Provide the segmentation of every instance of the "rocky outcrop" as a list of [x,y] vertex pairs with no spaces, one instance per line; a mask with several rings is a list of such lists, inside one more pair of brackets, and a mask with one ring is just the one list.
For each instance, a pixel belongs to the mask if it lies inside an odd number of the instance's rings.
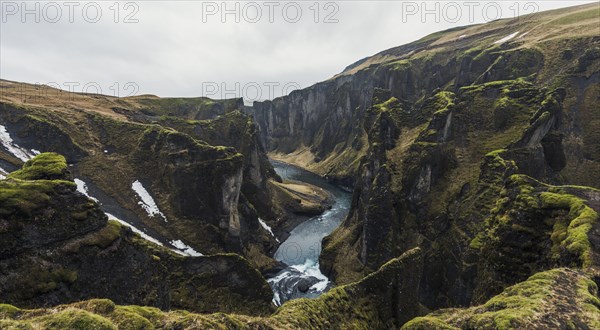
[[[465,86],[525,77],[544,85],[556,78],[557,86],[567,87],[574,77],[564,78],[569,75],[586,77],[590,84],[597,66],[598,37],[592,34],[572,27],[564,27],[547,23],[565,13],[549,12],[541,16],[518,20],[505,20],[496,25],[489,24],[483,27],[460,28],[438,33],[407,45],[387,50],[349,66],[343,72],[328,80],[271,101],[255,102],[251,110],[260,129],[261,137],[268,151],[274,154],[292,154],[286,159],[308,168],[339,182],[352,184],[359,175],[359,160],[367,151],[363,146],[366,135],[364,128],[365,113],[374,105],[376,89],[386,90],[401,103],[408,113],[420,113],[425,101],[439,90],[454,92]],[[591,27],[592,21],[589,15],[595,8],[589,6],[577,8],[573,11],[589,14],[581,24]],[[536,35],[524,32],[533,29],[540,24],[546,25],[545,30]],[[510,42],[497,42],[513,32],[518,36]],[[583,94],[569,88],[569,97],[580,98]],[[543,41],[563,34],[568,37],[560,41]],[[426,120],[430,114],[422,114]],[[569,56],[560,54],[564,50]],[[570,162],[578,161],[574,156]],[[572,28],[574,33],[565,32]]]
[[109,300],[95,299],[67,305],[57,306],[52,309],[28,310],[20,309],[10,305],[0,305],[0,324],[11,327],[26,326],[33,323],[40,325],[43,329],[55,327],[69,327],[75,324],[85,328],[112,329],[116,327],[148,328],[163,327],[186,329],[210,328],[216,325],[226,328],[245,329],[307,329],[311,328],[324,329],[360,329],[397,328],[409,320],[424,313],[419,305],[413,303],[418,291],[418,277],[412,276],[420,271],[420,251],[416,249],[388,262],[377,271],[359,282],[337,288],[316,299],[301,299],[292,301],[284,305],[274,314],[268,317],[250,317],[242,315],[228,315],[223,313],[203,315],[180,311],[163,312],[154,308],[137,306],[120,306]]
[[[195,118],[189,107],[184,111],[174,105],[180,104],[172,99],[166,100],[151,98],[151,103],[135,98],[121,102],[119,115],[126,114],[126,120],[101,112],[29,107],[3,102],[0,123],[6,126],[15,143],[26,148],[66,153],[72,171],[89,186],[107,211],[143,229],[149,229],[166,244],[179,240],[203,254],[233,252],[247,256],[254,265],[264,272],[277,264],[272,258],[278,243],[258,222],[259,217],[273,226],[283,213],[274,206],[272,193],[268,188],[268,181],[280,180],[274,172],[256,135],[255,127],[250,118],[236,110],[236,102],[223,101],[227,108],[220,117],[212,120],[182,119],[187,117]],[[136,181],[149,193],[161,215],[155,216],[139,205],[140,197],[131,187]],[[22,163],[8,153],[0,152],[0,157],[9,161],[1,166],[11,171]],[[148,109],[139,110],[148,105],[156,115],[151,115]],[[181,104],[195,103],[186,99]],[[196,110],[202,112],[204,107],[199,105]]]
[[[131,162],[140,174],[157,168],[161,171],[151,176],[143,176],[138,179],[148,182],[151,187],[156,187],[153,191],[168,197],[164,211],[168,217],[176,219],[179,223],[174,227],[165,222],[166,230],[173,230],[173,237],[180,237],[192,242],[199,241],[198,239],[187,239],[190,235],[204,235],[213,230],[218,236],[220,228],[229,238],[223,236],[223,247],[228,240],[236,240],[240,234],[240,216],[238,210],[238,203],[242,182],[243,156],[232,149],[216,148],[195,140],[187,135],[178,132],[161,129],[148,129],[141,137],[135,152],[131,158]],[[197,223],[193,225],[206,230],[189,233],[189,229],[181,222]],[[151,167],[144,166],[151,163]]]
[[404,325],[402,329],[406,330],[429,329],[463,329],[467,328],[488,329],[516,329],[520,328],[535,329],[563,328],[592,329],[600,327],[600,301],[598,297],[598,285],[582,272],[563,268],[559,268],[535,274],[524,281],[508,288],[482,305],[469,308],[440,310],[423,317],[418,317]]
[[77,192],[62,155],[44,153],[28,162],[22,170],[9,175],[7,179],[0,181],[0,219],[2,239],[0,245],[0,301],[27,308],[49,306],[98,297],[108,298],[121,304],[135,304],[158,307],[162,309],[181,308],[204,313],[222,311],[239,313],[260,314],[270,312],[272,292],[264,279],[246,260],[236,255],[217,255],[206,257],[183,257],[161,246],[149,242],[117,222],[109,221],[95,202]]
[[160,98],[155,96],[144,95],[131,98],[137,103],[138,110],[124,107],[113,107],[112,110],[125,115],[134,121],[145,122],[151,122],[155,120],[160,120],[161,117],[173,117],[185,120],[201,120],[214,119],[222,115],[238,110],[244,110],[244,103],[242,98],[219,100],[210,99],[205,97],[193,98]]
[[[373,83],[372,100],[363,110],[356,108],[366,133],[367,148],[359,165],[351,212],[348,217],[336,231],[324,239],[321,269],[341,283],[351,282],[380,265],[387,259],[416,246],[423,248],[425,263],[419,300],[431,309],[480,303],[508,286],[555,265],[557,261],[546,250],[551,239],[547,233],[548,227],[527,229],[542,236],[523,238],[519,228],[529,228],[529,224],[512,224],[500,238],[489,234],[487,225],[496,210],[496,201],[504,198],[503,192],[509,189],[511,175],[519,173],[543,182],[556,185],[573,184],[600,187],[596,174],[599,164],[592,152],[585,156],[580,152],[598,144],[586,131],[595,125],[589,93],[594,93],[600,61],[593,62],[582,75],[575,61],[564,60],[559,65],[555,60],[556,48],[528,49],[518,42],[494,46],[478,44],[481,39],[452,43],[439,41],[448,39],[439,34],[429,38],[419,53],[407,46],[385,52],[352,67],[332,80],[376,80],[380,71],[403,72],[394,83],[404,85],[398,90],[393,83]],[[585,48],[596,47],[598,39],[589,35],[569,39],[569,45],[585,58]],[[569,261],[561,259],[560,265],[579,268],[586,267],[584,262],[571,255]],[[513,260],[506,256],[530,255],[539,264],[533,265],[524,260]],[[450,70],[452,78],[436,86],[423,84],[443,77]],[[553,222],[551,214],[540,212],[538,223]],[[523,212],[530,220],[538,209],[529,204]],[[539,77],[560,88],[546,89]],[[585,193],[584,201],[593,208],[594,198]],[[480,250],[482,242],[497,243],[488,249]],[[403,88],[411,88],[418,85],[407,98]],[[585,238],[595,242],[593,231],[588,231]],[[591,40],[592,46],[583,46],[583,39]],[[439,74],[428,71],[438,64]],[[579,175],[582,168],[587,168],[587,175]],[[390,61],[391,56],[399,56],[400,60]],[[456,34],[465,32],[448,31],[449,36]],[[496,265],[492,271],[486,272],[490,265]],[[281,141],[275,134],[270,140]],[[558,64],[562,75],[556,76]],[[537,242],[526,245],[521,240]],[[357,89],[357,94],[370,92]],[[504,251],[513,245],[513,252]],[[515,205],[506,208],[514,212]]]
[[[525,247],[521,241],[543,241],[542,245],[552,241],[546,233],[550,228],[531,228],[542,237],[526,238],[514,228],[526,228],[527,223],[507,227],[506,238],[500,239],[495,235],[475,238],[489,231],[484,225],[497,209],[496,201],[504,198],[503,191],[509,187],[511,175],[521,173],[546,182],[562,183],[556,161],[563,149],[554,137],[565,130],[563,116],[564,90],[546,91],[524,81],[516,80],[466,87],[455,93],[441,92],[428,99],[422,111],[432,115],[429,121],[417,118],[414,113],[408,113],[394,98],[384,101],[387,95],[374,100],[375,104],[368,113],[378,114],[375,121],[366,117],[369,149],[361,165],[361,176],[356,187],[349,217],[331,236],[325,239],[321,262],[322,271],[342,283],[357,278],[394,255],[418,245],[424,249],[425,268],[421,286],[421,302],[431,308],[460,305],[483,301],[507,286],[523,280],[535,272],[548,269],[557,262],[548,255],[540,260],[540,251],[531,251],[532,246]],[[515,269],[527,261],[507,259],[507,255],[524,255],[525,248],[541,264]],[[483,255],[479,242],[496,242],[489,250],[493,255]],[[556,148],[546,157],[544,144],[548,150],[547,136],[553,139]],[[520,111],[510,118],[500,118],[498,111]],[[536,210],[527,205],[524,218],[532,219]],[[517,237],[515,251],[503,251],[510,246],[513,235]],[[550,216],[543,212],[536,223],[548,223]],[[486,266],[476,260],[499,266],[487,274]],[[566,263],[562,266],[584,267],[584,262]],[[485,149],[507,148],[486,155]],[[492,284],[494,277],[502,278],[501,283]],[[512,212],[517,208],[513,205],[506,208]],[[584,200],[595,200],[589,196]]]

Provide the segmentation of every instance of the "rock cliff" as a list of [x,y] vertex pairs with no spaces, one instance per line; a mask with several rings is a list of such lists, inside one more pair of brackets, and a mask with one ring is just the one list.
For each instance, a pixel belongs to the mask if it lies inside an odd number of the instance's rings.
[[27,162],[22,170],[11,173],[0,185],[0,300],[23,307],[43,307],[100,297],[108,298],[122,304],[135,304],[158,307],[162,309],[181,308],[199,312],[225,311],[235,313],[263,314],[270,312],[272,292],[260,273],[241,257],[235,254],[192,257],[181,256],[162,246],[149,242],[116,221],[109,221],[95,202],[77,191],[64,158],[58,154],[44,153]]

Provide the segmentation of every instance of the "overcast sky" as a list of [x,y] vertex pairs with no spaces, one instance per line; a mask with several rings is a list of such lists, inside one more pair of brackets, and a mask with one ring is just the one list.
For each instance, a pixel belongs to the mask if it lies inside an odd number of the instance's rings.
[[136,1],[116,3],[112,1],[80,2],[28,2],[24,8],[21,1],[1,1],[0,10],[0,78],[33,83],[50,84],[79,92],[86,86],[89,93],[100,87],[103,94],[126,96],[132,93],[171,96],[245,97],[246,101],[271,98],[297,87],[306,87],[339,73],[349,64],[383,50],[413,41],[431,33],[449,28],[539,11],[588,3],[595,1],[427,1],[424,8],[421,1],[313,1],[255,1]]

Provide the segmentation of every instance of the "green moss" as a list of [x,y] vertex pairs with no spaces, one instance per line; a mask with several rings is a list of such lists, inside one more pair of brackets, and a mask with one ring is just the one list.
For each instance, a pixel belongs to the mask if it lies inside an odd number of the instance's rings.
[[381,112],[387,112],[394,108],[398,106],[398,99],[394,97],[391,98],[382,103],[376,104],[372,106],[378,111]]
[[153,324],[146,318],[140,315],[125,308],[121,307],[117,307],[114,311],[110,316],[110,318],[118,328],[120,330],[145,330],[154,329]]
[[427,316],[422,317],[418,317],[412,320],[405,324],[402,328],[404,330],[429,330],[433,329],[440,330],[456,330],[461,329],[453,326],[452,326],[440,319],[433,317]]
[[535,274],[525,281],[512,286],[506,289],[500,294],[492,298],[482,305],[464,309],[451,309],[436,311],[424,317],[415,318],[403,326],[402,330],[431,329],[508,329],[545,328],[550,324],[558,328],[565,328],[566,324],[584,324],[590,328],[597,328],[600,302],[596,296],[597,288],[592,280],[580,273],[567,269],[555,269]]
[[56,180],[48,180],[26,181],[11,179],[13,180],[4,180],[0,181],[0,215],[11,217],[17,217],[31,219],[31,215],[37,210],[45,206],[49,201],[57,189],[61,187],[69,187],[74,188],[75,183],[70,181]]
[[75,309],[68,309],[58,313],[39,318],[37,321],[44,327],[51,329],[61,329],[84,330],[116,330],[117,328],[111,321],[103,317],[86,311]]
[[31,297],[44,293],[50,292],[58,288],[60,284],[66,284],[66,285],[74,283],[77,279],[77,271],[61,268],[54,269],[38,268],[32,268],[31,272],[22,276],[19,281],[26,287],[17,294],[21,295]]
[[22,322],[10,320],[4,320],[0,319],[0,329],[11,330],[40,330],[39,325],[35,325],[35,326],[29,323]]
[[67,174],[68,172],[66,160],[63,156],[55,153],[43,153],[26,162],[21,170],[16,171],[8,175],[8,177],[13,179],[28,180],[48,180],[63,179],[67,178]]
[[485,90],[490,89],[501,89],[505,93],[509,93],[512,91],[528,89],[533,88],[534,85],[523,78],[518,78],[511,80],[498,80],[480,84],[462,87],[459,89],[463,92],[472,93],[479,93]]
[[408,60],[400,60],[396,61],[390,62],[383,64],[384,67],[388,67],[392,70],[396,71],[400,71],[405,70],[411,67],[411,62]]
[[108,299],[92,299],[86,301],[80,302],[73,305],[75,307],[94,313],[101,314],[105,314],[112,313],[116,307],[115,303]]
[[[156,328],[165,329],[327,329],[331,328],[348,329],[362,329],[385,328],[391,326],[391,322],[381,321],[382,317],[395,317],[395,311],[388,306],[390,298],[382,298],[386,289],[382,284],[389,284],[404,270],[408,271],[416,263],[421,262],[419,249],[414,249],[380,267],[379,271],[368,276],[360,282],[335,288],[315,299],[298,299],[287,302],[272,315],[263,317],[250,317],[242,315],[230,315],[221,313],[211,314],[197,314],[179,310],[163,311],[157,308],[138,306],[119,306],[107,299],[95,299],[67,305],[55,306],[50,309],[26,310],[19,310],[11,306],[2,307],[9,311],[10,325],[23,327],[39,325],[43,329],[152,329]],[[410,317],[414,311],[402,310],[403,316]]]
[[473,238],[469,244],[469,247],[476,250],[479,250],[483,245],[482,239],[484,239],[483,235],[477,235],[474,239]]
[[[365,301],[353,301],[352,296],[346,288],[340,287],[332,290],[316,300],[303,298],[304,299],[296,299],[288,302],[274,314],[270,322],[280,327],[289,327],[301,329],[318,328],[329,328],[343,324],[351,324],[353,329],[370,329],[382,327],[377,322],[377,312],[372,305]],[[344,314],[339,312],[344,310]],[[348,319],[350,316],[352,320]]]
[[598,297],[598,287],[596,283],[592,280],[588,278],[583,278],[577,283],[578,299],[577,303],[581,305],[583,314],[590,320],[590,328],[595,329],[600,329],[600,300]]
[[66,161],[63,156],[53,153],[43,153],[28,161],[24,164],[22,169],[14,172],[8,175],[8,179],[0,181],[0,215],[11,216],[23,216],[30,217],[33,212],[46,205],[57,188],[65,186],[75,188],[75,182],[64,180],[68,178],[68,173]]
[[121,229],[122,227],[120,223],[114,220],[109,220],[105,227],[97,231],[91,233],[82,238],[73,241],[67,244],[64,248],[64,250],[69,252],[74,253],[78,252],[81,247],[86,246],[96,246],[100,248],[105,248],[111,245],[115,240],[121,236]]
[[448,111],[451,107],[455,105],[454,102],[455,94],[451,92],[447,91],[443,91],[438,93],[434,96],[434,107],[439,110],[436,110],[435,114],[443,114]]
[[11,318],[15,316],[20,310],[20,309],[14,306],[6,304],[0,304],[0,318],[4,318],[6,317]]
[[570,252],[580,257],[580,259],[584,267],[592,266],[590,257],[591,249],[591,244],[589,240],[588,233],[598,218],[598,213],[584,203],[585,201],[573,195],[545,192],[540,195],[544,207],[549,208],[561,208],[569,210],[569,217],[572,219],[567,226],[564,222],[555,224],[552,236],[554,243],[566,248]]

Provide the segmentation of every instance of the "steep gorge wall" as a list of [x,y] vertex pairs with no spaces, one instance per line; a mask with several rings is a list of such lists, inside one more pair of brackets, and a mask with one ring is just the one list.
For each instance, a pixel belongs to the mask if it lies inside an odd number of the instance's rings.
[[[513,42],[493,43],[513,31],[533,29],[526,20],[500,21],[485,27],[450,31],[425,38],[419,42],[387,51],[353,65],[343,73],[327,81],[272,101],[255,103],[253,110],[267,149],[275,156],[300,164],[340,182],[355,185],[350,215],[336,231],[324,240],[320,269],[341,284],[356,281],[386,261],[416,246],[423,248],[425,262],[419,299],[429,308],[463,305],[480,302],[510,285],[558,264],[543,248],[557,237],[544,234],[534,239],[534,246],[519,245],[520,230],[549,232],[549,227],[538,228],[518,217],[497,245],[488,249],[480,242],[498,240],[488,223],[497,209],[496,201],[503,200],[515,174],[524,175],[545,183],[534,187],[536,199],[545,184],[592,186],[581,191],[600,188],[597,135],[598,125],[596,105],[599,100],[600,38],[584,31],[553,26],[553,17],[542,18],[549,32],[539,30]],[[539,264],[528,264],[527,260],[504,259],[502,254],[481,256],[505,245],[514,254],[536,252],[546,253]],[[516,212],[540,212],[537,217],[553,224],[558,222],[552,207],[539,209],[539,200]],[[527,264],[507,274],[479,263],[486,258],[506,266]],[[559,265],[580,268],[590,266],[573,256],[560,259]],[[580,191],[578,196],[597,211],[594,197]],[[595,229],[586,234],[593,249],[597,249]]]
[[[216,120],[186,120],[176,117],[180,125],[169,125],[168,116],[152,116],[131,110],[142,123],[130,122],[84,111],[74,111],[67,108],[56,110],[3,103],[0,123],[6,126],[16,143],[26,148],[64,153],[77,177],[110,198],[107,202],[109,207],[119,206],[125,217],[137,224],[142,223],[170,241],[180,240],[203,254],[235,252],[248,257],[254,265],[264,271],[277,264],[271,257],[277,246],[276,240],[258,224],[258,216],[269,221],[277,218],[268,206],[272,199],[265,188],[267,180],[277,178],[252,130],[254,125],[248,117],[237,112]],[[133,182],[139,182],[150,193],[162,215],[150,215],[139,205],[140,199],[132,189]],[[10,170],[20,167],[21,160],[11,157],[10,153],[0,153],[4,159],[1,167]],[[222,133],[211,139],[205,133],[211,125]],[[186,135],[182,122],[192,128]],[[206,127],[196,134],[193,127]],[[203,141],[205,138],[216,145],[210,145]],[[260,204],[252,205],[257,201],[265,201]]]
[[199,312],[218,312],[245,313],[258,315],[270,313],[272,292],[260,273],[241,257],[233,254],[191,258],[181,256],[163,247],[147,241],[116,221],[109,221],[95,202],[78,192],[63,157],[57,154],[44,153],[25,163],[23,169],[12,173],[4,180],[0,180],[0,294],[1,301],[23,307],[43,307],[100,297],[108,298],[120,303],[153,306],[163,309],[182,308]]

